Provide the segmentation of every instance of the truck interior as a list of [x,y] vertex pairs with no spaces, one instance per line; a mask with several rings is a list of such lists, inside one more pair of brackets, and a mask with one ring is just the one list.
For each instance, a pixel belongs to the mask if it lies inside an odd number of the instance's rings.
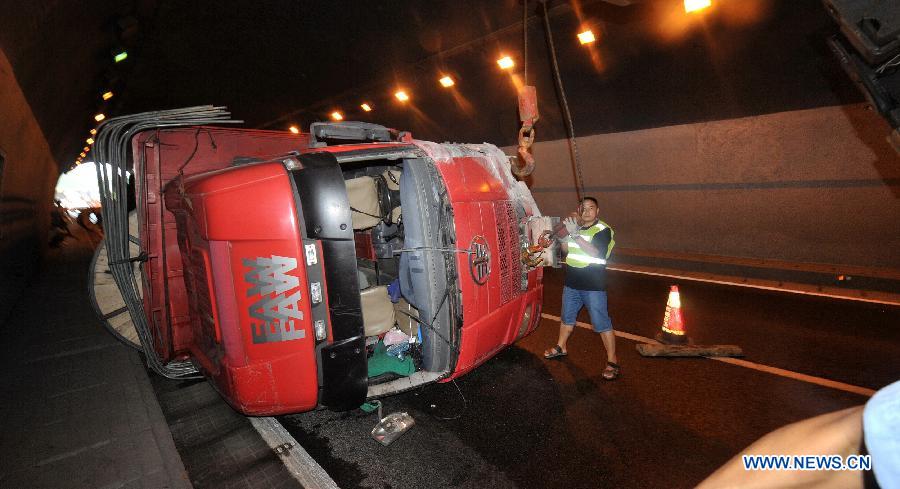
[[[455,362],[458,349],[458,329],[461,323],[455,260],[452,251],[456,247],[451,209],[443,182],[430,159],[423,157],[410,157],[394,160],[380,158],[342,163],[355,237],[358,277],[367,347],[370,359],[369,398],[399,392],[433,381],[450,372]],[[392,340],[406,343],[393,343],[394,354],[387,361],[389,370],[391,362],[405,362],[413,371],[409,375],[391,371],[372,371],[372,366],[385,363],[372,361],[372,355],[385,355],[381,346],[389,334]]]

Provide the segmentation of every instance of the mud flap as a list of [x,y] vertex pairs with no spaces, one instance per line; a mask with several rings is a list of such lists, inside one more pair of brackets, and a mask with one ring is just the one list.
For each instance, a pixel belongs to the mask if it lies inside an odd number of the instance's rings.
[[320,345],[317,361],[320,373],[319,403],[333,410],[345,410],[357,407],[365,401],[367,390],[367,372],[363,323],[356,267],[356,254],[347,193],[341,169],[334,155],[327,153],[312,153],[299,156],[303,168],[291,171],[303,220],[301,228],[304,238],[320,240],[324,259],[332,337],[330,345]]

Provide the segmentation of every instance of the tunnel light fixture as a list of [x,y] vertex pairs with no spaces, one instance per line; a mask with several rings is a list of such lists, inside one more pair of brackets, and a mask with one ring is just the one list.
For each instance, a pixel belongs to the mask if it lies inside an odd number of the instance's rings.
[[397,90],[394,95],[399,101],[404,102],[408,101],[410,97],[409,96],[404,90]]
[[684,0],[684,8],[686,13],[690,13],[702,10],[707,8],[711,6],[711,0]]
[[114,95],[112,91],[108,91],[102,94],[102,98],[103,100],[107,100],[111,99]]
[[439,79],[440,84],[444,87],[447,88],[451,87],[455,85],[455,82],[451,76],[445,75]]
[[501,69],[506,70],[510,69],[515,66],[515,64],[512,58],[505,55],[496,60],[498,65]]
[[596,39],[591,29],[587,29],[577,34],[579,42],[583,45],[593,43]]
[[88,132],[92,135],[96,135],[97,131],[96,129],[92,129]]
[[106,117],[103,113],[99,113],[94,116],[94,120],[98,122],[103,121]]
[[121,50],[114,51],[114,63],[118,63],[127,59],[128,55],[127,51],[123,49]]
[[90,151],[90,147],[89,146],[85,146],[83,149],[84,152],[86,153]]
[[336,121],[340,121],[344,119],[344,117],[342,113],[338,111],[333,111],[330,115],[332,119]]
[[86,153],[82,152],[81,154],[80,152],[80,157],[82,158],[86,157]]
[[92,138],[87,138],[86,141],[87,144],[90,145],[94,144],[94,139]]
[[360,106],[362,110],[366,112],[370,112],[373,110],[371,106],[367,103],[362,103]]
[[296,126],[292,125],[289,127],[289,131],[294,134],[299,134],[300,132],[299,128]]

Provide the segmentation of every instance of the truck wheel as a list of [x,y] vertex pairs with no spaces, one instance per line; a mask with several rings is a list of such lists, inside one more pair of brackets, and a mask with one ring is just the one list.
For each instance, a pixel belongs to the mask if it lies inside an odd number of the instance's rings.
[[[105,240],[95,250],[89,271],[88,282],[88,290],[92,305],[98,317],[110,333],[125,344],[138,350],[142,350],[138,335],[131,317],[121,293],[114,280],[109,268]],[[137,219],[136,214],[133,210],[129,215],[129,226],[130,256],[136,256],[140,251],[137,238]],[[139,265],[136,261],[133,265],[137,279],[139,293],[142,297],[142,284],[140,278]]]

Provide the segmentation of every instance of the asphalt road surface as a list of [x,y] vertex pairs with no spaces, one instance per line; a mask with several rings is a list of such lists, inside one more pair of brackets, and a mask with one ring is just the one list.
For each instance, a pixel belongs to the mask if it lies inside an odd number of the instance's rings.
[[[368,436],[377,416],[359,410],[343,413],[323,411],[280,417],[280,421],[342,488],[438,488],[445,487],[598,488],[693,487],[756,438],[783,425],[812,416],[864,403],[868,396],[853,391],[876,390],[900,378],[900,308],[692,282],[680,282],[686,329],[695,342],[737,344],[745,350],[748,367],[703,358],[643,358],[636,353],[634,339],[617,339],[622,376],[612,383],[600,377],[605,361],[601,339],[587,329],[576,328],[565,359],[543,360],[542,351],[555,343],[559,323],[545,316],[537,331],[454,383],[440,384],[384,399],[385,412],[407,411],[417,420],[414,428],[386,448]],[[660,329],[670,280],[611,271],[609,291],[610,312],[618,331],[652,338]],[[562,273],[553,270],[546,274],[544,315],[559,316]],[[850,391],[800,380],[795,373],[851,385]],[[766,367],[781,369],[778,375]]]

